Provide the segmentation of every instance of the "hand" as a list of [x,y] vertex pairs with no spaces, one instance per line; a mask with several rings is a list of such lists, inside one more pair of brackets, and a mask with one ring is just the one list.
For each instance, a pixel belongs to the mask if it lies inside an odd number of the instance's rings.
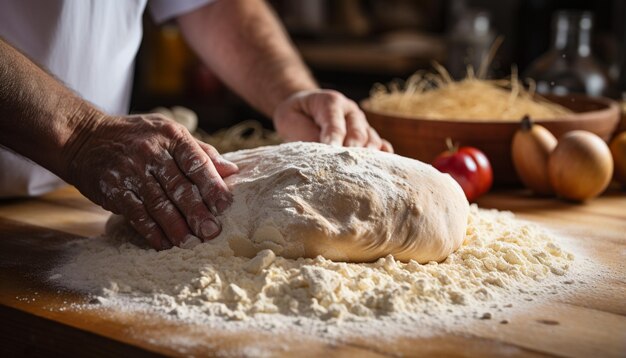
[[228,207],[233,198],[222,178],[239,171],[236,165],[222,158],[214,148],[193,138],[183,126],[160,115],[151,114],[121,117],[105,117],[88,133],[78,135],[77,140],[80,144],[74,154],[69,160],[69,176],[73,184],[92,201],[115,213],[124,215],[132,226],[156,249],[165,249],[182,244],[193,235],[204,241],[215,237],[220,233],[221,228],[216,216]]
[[378,134],[368,123],[363,113],[355,102],[347,98],[338,92],[330,90],[312,90],[298,92],[287,99],[277,107],[274,113],[274,124],[279,135],[287,141],[317,141],[332,145],[374,148],[389,152],[394,152],[390,142],[380,138]]

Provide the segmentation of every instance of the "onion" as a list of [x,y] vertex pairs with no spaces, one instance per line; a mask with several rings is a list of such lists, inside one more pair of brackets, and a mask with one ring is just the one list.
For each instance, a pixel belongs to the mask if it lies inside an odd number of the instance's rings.
[[584,201],[595,197],[604,191],[610,182],[613,170],[613,163],[609,148],[603,140],[593,133],[581,130],[576,130],[567,133],[559,139],[559,143],[549,157],[548,170],[550,181],[556,193],[563,198],[578,201]]
[[532,123],[529,117],[524,117],[521,123],[521,127],[515,134],[512,143],[512,160],[518,176],[524,185],[538,194],[545,195],[553,194],[553,191],[548,174],[548,161],[550,154],[557,145],[557,140],[545,127]]
[[626,131],[625,131],[615,137],[611,143],[610,147],[611,153],[613,157],[615,173],[615,179],[625,187],[626,187]]

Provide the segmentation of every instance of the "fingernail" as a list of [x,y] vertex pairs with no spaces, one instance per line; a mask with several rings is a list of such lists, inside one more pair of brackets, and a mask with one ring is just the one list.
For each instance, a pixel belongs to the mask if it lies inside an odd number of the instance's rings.
[[218,159],[220,162],[220,163],[231,166],[237,168],[237,165],[234,163],[226,159],[222,156],[220,155],[218,158]]
[[201,224],[201,233],[203,237],[203,239],[211,239],[215,237],[220,231],[221,230],[218,224],[211,220],[207,220]]
[[200,244],[202,242],[198,237],[191,235],[187,235],[183,240],[180,245],[179,247],[183,248],[184,249],[192,249],[196,246]]
[[217,211],[217,214],[221,214],[222,213],[230,206],[231,202],[227,200],[223,199],[220,198],[215,201],[215,207]]
[[328,135],[325,136],[321,138],[321,142],[324,143],[334,146],[342,146],[342,140],[336,136]]
[[[234,163],[220,157],[216,159],[216,164],[227,170],[231,173],[235,173],[239,171],[239,167]],[[219,173],[222,174],[224,173]]]

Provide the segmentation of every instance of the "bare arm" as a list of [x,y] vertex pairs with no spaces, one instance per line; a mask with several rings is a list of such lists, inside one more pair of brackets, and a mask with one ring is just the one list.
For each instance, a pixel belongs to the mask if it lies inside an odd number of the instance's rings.
[[109,116],[75,94],[0,38],[0,144],[35,161],[75,186],[92,201],[115,213],[124,215],[138,232],[145,237],[154,248],[163,249],[180,244],[193,236],[206,240],[219,234],[220,228],[216,216],[227,207],[231,199],[228,189],[222,178],[237,171],[237,166],[222,159],[214,148],[196,141],[184,127],[159,115]]
[[70,181],[68,164],[80,145],[79,134],[93,129],[103,115],[96,108],[73,93],[15,49],[0,38],[0,144],[5,146],[29,158],[52,171],[66,181]]
[[207,65],[231,87],[251,104],[274,120],[274,124],[279,134],[286,140],[319,141],[335,145],[366,146],[391,151],[391,145],[380,138],[367,122],[363,113],[354,102],[335,91],[320,89],[290,42],[286,33],[275,16],[263,0],[220,0],[177,18],[182,32],[193,49]]
[[201,9],[179,17],[179,24],[186,38],[196,53],[227,83],[250,103],[269,117],[273,115],[275,108],[290,95],[302,90],[310,90],[318,88],[299,56],[295,51],[282,27],[265,3],[258,0],[226,0],[210,4]]

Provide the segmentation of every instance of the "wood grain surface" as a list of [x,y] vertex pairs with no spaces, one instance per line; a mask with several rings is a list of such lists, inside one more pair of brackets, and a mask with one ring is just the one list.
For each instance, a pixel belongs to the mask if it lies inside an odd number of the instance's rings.
[[552,199],[537,199],[520,190],[489,194],[480,200],[479,206],[513,211],[522,218],[545,225],[572,240],[592,259],[602,263],[613,275],[599,275],[589,288],[567,297],[535,304],[532,309],[511,317],[505,326],[494,320],[473,320],[466,330],[435,334],[429,337],[399,338],[393,341],[351,337],[330,344],[310,337],[276,336],[266,332],[222,332],[195,325],[166,321],[158,317],[106,310],[68,310],[70,304],[89,304],[86,297],[48,286],[42,278],[42,273],[63,258],[63,243],[102,233],[108,213],[92,204],[70,187],[36,199],[0,201],[0,341],[0,357],[23,356],[85,355],[92,356],[218,355],[255,356],[262,352],[243,349],[247,344],[264,342],[264,353],[274,356],[351,356],[368,357],[391,356],[511,356],[626,357],[626,194],[614,190],[583,206]]

